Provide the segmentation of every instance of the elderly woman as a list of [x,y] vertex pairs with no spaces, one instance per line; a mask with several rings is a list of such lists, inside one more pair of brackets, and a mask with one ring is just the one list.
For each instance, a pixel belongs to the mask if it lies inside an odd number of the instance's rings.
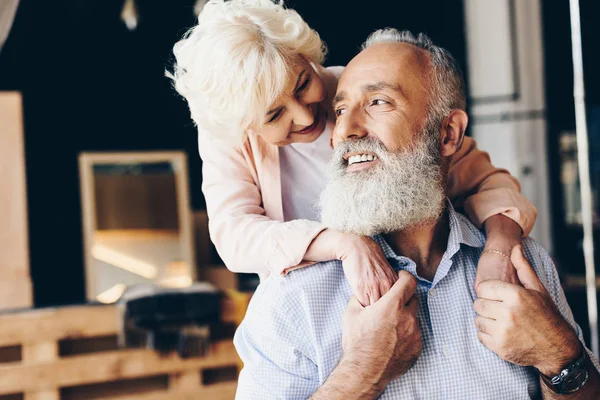
[[[284,274],[293,269],[332,259],[342,259],[345,273],[355,294],[364,306],[375,302],[391,287],[396,277],[379,248],[371,239],[333,230],[322,224],[315,206],[325,182],[324,170],[331,154],[330,134],[336,120],[330,104],[343,67],[324,68],[325,46],[318,36],[295,11],[268,0],[211,0],[206,4],[197,24],[174,47],[176,66],[170,75],[177,90],[188,102],[192,117],[198,127],[199,152],[203,162],[203,190],[206,200],[211,238],[227,267],[234,272],[257,273],[263,278],[270,274]],[[478,150],[473,139],[465,138],[462,147],[451,164],[446,193],[456,207],[463,208],[474,223],[486,226],[487,248],[495,251],[484,253],[478,267],[478,282],[491,278],[518,282],[508,257],[511,247],[530,231],[537,211],[519,192],[519,183],[505,171],[492,166],[487,154]],[[378,100],[374,99],[367,107],[376,106]]]

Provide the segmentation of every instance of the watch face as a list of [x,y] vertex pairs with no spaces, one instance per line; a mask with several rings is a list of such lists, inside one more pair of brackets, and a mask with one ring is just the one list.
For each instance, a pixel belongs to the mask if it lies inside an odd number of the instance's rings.
[[566,376],[562,383],[561,392],[566,393],[564,392],[569,392],[577,389],[581,387],[583,383],[587,380],[587,374],[588,376],[587,370],[584,365],[584,368],[576,370],[572,373]]

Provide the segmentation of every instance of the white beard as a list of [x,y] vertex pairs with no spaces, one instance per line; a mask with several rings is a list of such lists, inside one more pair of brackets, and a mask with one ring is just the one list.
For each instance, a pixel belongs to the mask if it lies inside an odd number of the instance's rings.
[[[445,203],[445,191],[437,136],[425,131],[419,136],[416,146],[398,153],[389,152],[381,142],[371,137],[341,142],[336,148],[327,169],[327,184],[320,197],[321,220],[325,225],[340,231],[369,236],[381,233],[391,233],[437,220],[443,211]],[[342,157],[349,152],[371,152],[377,155],[379,161],[377,165],[363,171],[346,173],[347,163]]]

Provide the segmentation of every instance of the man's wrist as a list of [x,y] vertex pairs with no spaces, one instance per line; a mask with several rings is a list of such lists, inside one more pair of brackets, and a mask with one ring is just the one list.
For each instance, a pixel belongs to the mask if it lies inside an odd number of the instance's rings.
[[544,364],[536,367],[540,373],[548,378],[551,378],[559,374],[563,369],[577,360],[583,353],[585,351],[583,346],[577,337],[569,338],[569,343],[563,347],[554,350],[553,354],[546,358],[547,362]]
[[311,400],[316,400],[336,398],[345,398],[351,396],[352,399],[360,399],[368,400],[377,398],[385,389],[387,382],[385,382],[377,376],[376,369],[365,371],[364,363],[355,360],[350,357],[344,356],[327,380],[311,398]]
[[381,370],[381,366],[369,366],[365,359],[357,359],[349,355],[344,355],[341,360],[339,366],[345,370],[348,374],[360,378],[355,380],[354,384],[357,386],[354,389],[361,393],[361,392],[370,393],[377,393],[379,394],[384,391],[388,381],[385,379],[383,370]]

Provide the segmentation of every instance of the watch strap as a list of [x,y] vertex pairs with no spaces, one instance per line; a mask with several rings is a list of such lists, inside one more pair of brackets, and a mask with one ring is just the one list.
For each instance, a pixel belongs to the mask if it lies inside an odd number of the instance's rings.
[[[540,376],[545,385],[549,387],[554,392],[558,394],[566,394],[573,393],[581,389],[587,382],[589,375],[587,370],[588,360],[588,356],[584,346],[582,346],[582,355],[576,360],[561,370],[559,374],[553,377],[548,377],[541,373]],[[583,375],[583,379],[579,378],[580,382],[575,387],[569,387],[565,384],[568,378],[579,371]]]

